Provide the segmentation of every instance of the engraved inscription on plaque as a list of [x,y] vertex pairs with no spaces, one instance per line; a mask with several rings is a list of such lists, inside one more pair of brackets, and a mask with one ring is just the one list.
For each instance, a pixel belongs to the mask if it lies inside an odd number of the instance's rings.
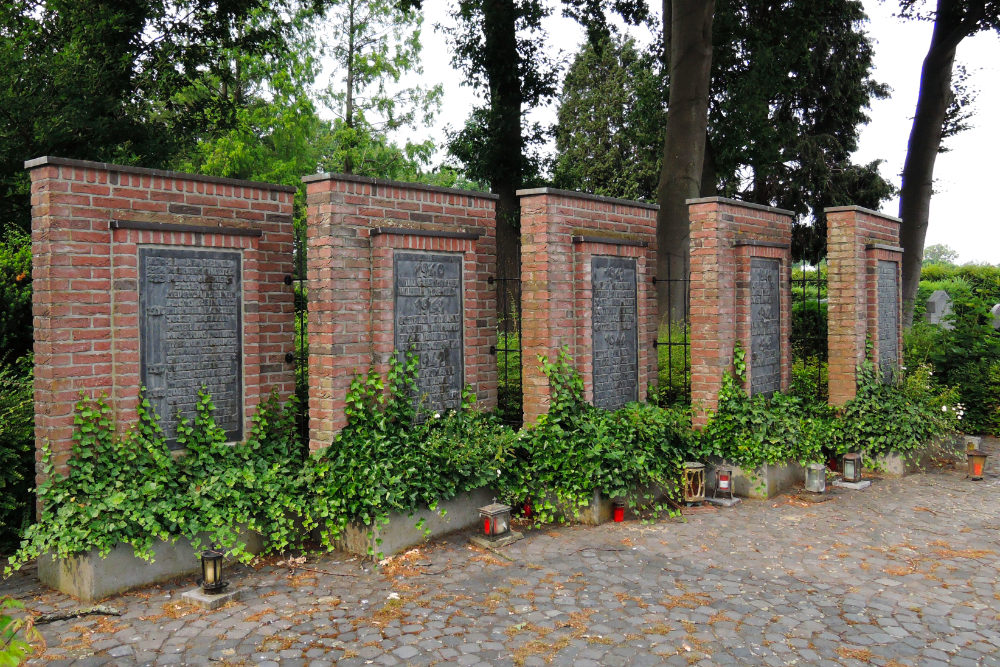
[[592,323],[593,353],[593,402],[595,406],[611,410],[617,409],[629,402],[638,400],[637,281],[636,259],[604,256],[594,256],[592,260]]
[[239,252],[156,248],[141,248],[139,252],[140,317],[140,362],[141,382],[146,388],[146,395],[158,415],[170,447],[175,448],[178,416],[194,419],[198,391],[204,387],[209,393],[215,407],[214,418],[229,440],[241,440],[243,429],[242,373],[242,329],[241,256]]
[[897,268],[897,262],[879,260],[877,268],[878,357],[880,368],[886,380],[891,380],[895,373],[898,361],[899,315],[899,302]]
[[769,396],[780,389],[781,375],[780,296],[780,263],[777,259],[751,258],[750,271],[750,322],[751,328],[750,355],[750,395],[763,394]]
[[394,256],[394,289],[395,293],[394,346],[401,355],[411,351],[419,357],[417,385],[415,402],[421,415],[461,406],[461,394],[464,382],[463,349],[462,257],[457,254],[427,253],[397,251]]

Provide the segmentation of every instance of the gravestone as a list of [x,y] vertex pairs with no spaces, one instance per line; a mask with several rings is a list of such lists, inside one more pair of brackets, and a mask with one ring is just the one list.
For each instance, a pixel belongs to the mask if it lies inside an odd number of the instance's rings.
[[925,316],[928,322],[949,330],[954,329],[954,324],[950,321],[944,318],[952,313],[952,302],[950,297],[946,291],[942,290],[935,290],[930,296],[926,303]]
[[207,390],[215,407],[214,419],[230,441],[241,441],[243,428],[242,383],[242,312],[241,257],[239,252],[157,248],[141,248],[139,254],[140,318],[140,377],[148,399],[158,415],[170,447],[176,447],[179,417],[194,419],[199,389]]
[[899,352],[898,348],[899,334],[899,299],[897,269],[897,262],[879,260],[877,266],[878,352],[879,365],[885,378],[891,378],[898,364]]
[[592,326],[593,348],[593,405],[613,411],[638,398],[637,300],[636,259],[595,255],[592,259]]
[[993,328],[999,330],[1000,330],[1000,304],[997,304],[992,307],[991,312],[993,319]]
[[780,298],[779,282],[780,278],[780,263],[778,259],[751,258],[750,273],[751,289],[750,293],[751,307],[750,311],[751,343],[750,374],[750,395],[761,394],[769,396],[780,389],[781,377]]
[[462,257],[456,254],[397,251],[394,255],[395,320],[394,325],[395,348],[402,355],[412,351],[419,359],[415,404],[423,415],[461,406],[461,396],[463,384],[463,356]]

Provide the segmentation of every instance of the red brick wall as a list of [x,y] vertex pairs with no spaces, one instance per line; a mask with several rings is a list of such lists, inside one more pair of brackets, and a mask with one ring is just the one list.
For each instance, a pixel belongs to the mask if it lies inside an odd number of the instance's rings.
[[[243,260],[243,405],[247,422],[260,401],[275,388],[284,399],[294,391],[294,368],[283,357],[294,350],[294,308],[292,288],[284,284],[284,276],[292,274],[292,213],[294,188],[235,180],[50,157],[28,161],[32,186],[33,305],[34,323],[36,444],[50,443],[57,471],[63,471],[70,455],[74,405],[82,392],[92,398],[106,393],[120,425],[133,421],[140,382],[138,248],[143,245],[240,250]],[[217,227],[218,232],[181,230]],[[239,235],[257,229],[261,236]]]
[[[539,367],[538,354],[554,359],[563,346],[567,346],[584,381],[587,401],[593,401],[592,333],[591,322],[591,258],[598,255],[635,258],[637,267],[638,397],[644,401],[650,385],[656,382],[657,362],[654,344],[657,332],[656,297],[652,282],[655,270],[657,206],[544,188],[521,191],[522,319],[522,371],[524,418],[527,423],[548,412],[550,397],[548,381]],[[574,243],[573,236],[596,237],[602,239]]]
[[750,264],[753,257],[777,259],[780,263],[780,292],[781,390],[787,389],[790,378],[790,279],[791,261],[790,252],[792,212],[718,197],[688,200],[691,231],[690,321],[691,329],[691,389],[694,425],[701,428],[707,421],[708,412],[717,408],[717,395],[725,372],[733,370],[733,348],[738,341],[747,353],[747,379],[752,374],[750,298]]
[[[313,450],[328,446],[345,423],[345,395],[353,378],[374,365],[384,373],[394,350],[394,302],[393,251],[399,249],[460,253],[463,259],[464,355],[464,380],[476,394],[478,408],[489,409],[496,405],[497,383],[496,360],[490,350],[496,345],[496,287],[489,282],[496,269],[495,195],[343,175],[319,175],[306,178],[308,190],[308,263],[310,360],[309,364],[310,446]],[[375,228],[386,228],[395,233],[372,233]],[[432,236],[438,232],[453,236]]]
[[[880,259],[897,263],[897,285],[901,285],[900,219],[856,206],[826,208],[827,221],[829,401],[831,405],[841,405],[856,395],[856,370],[865,358],[867,338],[874,343],[878,340],[877,264]],[[898,335],[898,348],[902,362],[902,331]],[[876,344],[872,354],[878,364],[878,352]]]

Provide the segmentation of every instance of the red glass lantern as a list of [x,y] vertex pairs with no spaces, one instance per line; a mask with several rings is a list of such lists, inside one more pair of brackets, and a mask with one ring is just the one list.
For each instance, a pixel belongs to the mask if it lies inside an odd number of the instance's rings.
[[614,522],[624,522],[625,504],[625,500],[620,498],[613,501],[613,518]]
[[489,540],[496,540],[504,537],[508,535],[510,530],[510,518],[511,510],[510,506],[498,503],[493,503],[478,510],[483,521],[484,535]]
[[713,494],[713,498],[718,498],[733,499],[733,482],[734,472],[732,466],[721,464],[714,468],[715,488]]

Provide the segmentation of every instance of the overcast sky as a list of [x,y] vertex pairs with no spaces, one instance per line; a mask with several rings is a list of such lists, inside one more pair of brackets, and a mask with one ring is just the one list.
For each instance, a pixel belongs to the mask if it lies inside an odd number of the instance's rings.
[[[951,151],[939,156],[935,167],[936,193],[931,204],[931,220],[926,244],[945,243],[959,252],[961,262],[1000,263],[1000,210],[992,200],[1000,184],[1000,37],[992,32],[962,41],[957,59],[968,67],[973,88],[979,91],[971,130],[949,140]],[[876,37],[875,78],[893,88],[890,99],[875,102],[870,114],[872,121],[862,130],[858,162],[883,159],[882,174],[898,186],[919,83],[920,66],[930,39],[931,24],[903,21],[891,13],[898,3],[865,0],[864,5],[871,19],[867,30]],[[443,126],[460,127],[477,99],[474,92],[462,83],[462,75],[450,67],[451,54],[444,36],[431,27],[438,23],[449,23],[448,2],[425,2],[424,81],[444,84],[444,105],[432,135],[438,145],[443,143]],[[576,24],[560,17],[550,17],[547,26],[550,49],[569,58],[583,41],[583,34]],[[536,119],[551,123],[556,115],[552,106],[535,113]],[[881,210],[892,215],[898,214],[898,200],[886,201]]]

